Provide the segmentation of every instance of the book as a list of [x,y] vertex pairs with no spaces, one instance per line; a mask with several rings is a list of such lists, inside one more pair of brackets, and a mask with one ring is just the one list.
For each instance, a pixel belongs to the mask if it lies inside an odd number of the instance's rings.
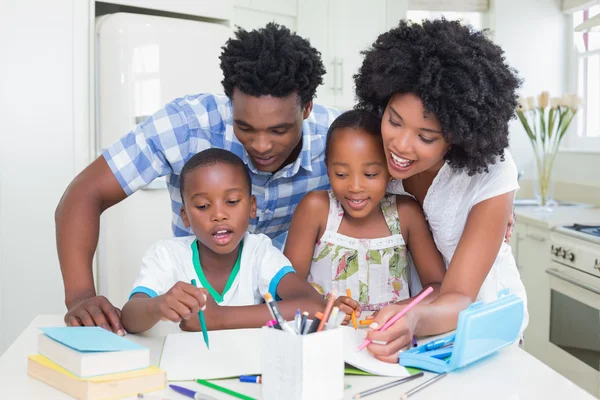
[[96,400],[115,399],[130,396],[134,396],[138,393],[154,391],[163,389],[167,384],[167,377],[165,372],[154,366],[143,369],[132,371],[85,378],[78,377],[40,354],[28,356],[28,374],[33,377],[77,399]]
[[150,365],[149,361],[150,357],[149,349],[99,327],[58,327],[56,328],[40,328],[44,333],[39,336],[38,343],[38,352],[70,372],[80,377],[89,377],[146,368]]
[[[210,331],[211,346],[209,351],[204,344],[202,333],[184,333],[170,334],[166,337],[159,366],[167,372],[170,381],[188,381],[198,379],[218,379],[236,377],[242,375],[257,375],[262,373],[263,329],[241,329],[235,330]],[[344,326],[336,329],[343,329],[343,353],[345,362],[366,373],[374,375],[394,377],[407,377],[412,373],[398,363],[392,364],[379,361],[366,350],[355,352],[366,336],[366,330],[355,330],[349,327]]]

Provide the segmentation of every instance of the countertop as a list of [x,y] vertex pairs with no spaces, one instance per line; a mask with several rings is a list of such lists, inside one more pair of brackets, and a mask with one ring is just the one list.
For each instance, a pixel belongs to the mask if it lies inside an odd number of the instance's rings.
[[[445,378],[414,395],[414,399],[437,399],[458,398],[462,400],[478,399],[565,399],[574,400],[583,399],[590,400],[595,398],[515,345],[503,349],[497,353],[468,367],[451,373]],[[0,399],[41,399],[48,400],[69,398],[57,390],[28,376],[26,371],[27,355],[36,353],[37,345],[37,337],[41,332],[36,328],[50,326],[63,326],[62,315],[39,315],[0,358]],[[150,348],[151,362],[156,364],[159,359],[165,333],[179,331],[176,324],[161,323],[151,330],[141,335],[129,335],[128,338]],[[344,381],[352,387],[346,390],[344,398],[349,399],[358,392],[395,380],[395,378],[357,376],[346,376]],[[370,396],[369,399],[399,399],[403,392],[421,383],[433,375],[427,372],[425,377]],[[260,385],[244,383],[232,379],[219,381],[221,385],[256,398],[260,398]],[[220,399],[231,399],[233,398],[191,382],[184,382],[180,384]],[[186,398],[166,389],[150,394],[174,400]]]

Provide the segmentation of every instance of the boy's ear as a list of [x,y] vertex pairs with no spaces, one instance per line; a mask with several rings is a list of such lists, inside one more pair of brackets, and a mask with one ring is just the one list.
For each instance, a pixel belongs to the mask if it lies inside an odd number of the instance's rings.
[[253,194],[251,197],[251,201],[250,218],[254,219],[255,217],[256,219],[256,211],[257,207],[256,198]]
[[190,223],[185,210],[185,206],[183,204],[180,209],[180,214],[185,227],[188,228],[190,227]]

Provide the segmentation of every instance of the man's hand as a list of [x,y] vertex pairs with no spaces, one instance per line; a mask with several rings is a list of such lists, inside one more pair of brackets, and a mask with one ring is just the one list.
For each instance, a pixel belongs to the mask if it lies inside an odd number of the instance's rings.
[[95,296],[84,299],[69,309],[64,319],[67,326],[99,326],[122,336],[124,335],[124,329],[121,320],[121,310],[115,307],[103,296]]
[[206,289],[199,288],[189,283],[179,281],[166,293],[153,299],[156,301],[156,310],[162,321],[170,321],[178,323],[189,318],[198,313],[201,309],[204,310],[208,294]]

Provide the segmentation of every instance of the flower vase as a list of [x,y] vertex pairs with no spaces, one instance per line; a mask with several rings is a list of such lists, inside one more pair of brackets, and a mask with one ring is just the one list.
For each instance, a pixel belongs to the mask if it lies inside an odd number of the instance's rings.
[[535,171],[532,183],[533,183],[533,195],[541,210],[545,212],[552,212],[553,208],[557,203],[554,197],[555,183],[553,167],[555,155],[546,153],[539,156],[536,154],[535,167]]

